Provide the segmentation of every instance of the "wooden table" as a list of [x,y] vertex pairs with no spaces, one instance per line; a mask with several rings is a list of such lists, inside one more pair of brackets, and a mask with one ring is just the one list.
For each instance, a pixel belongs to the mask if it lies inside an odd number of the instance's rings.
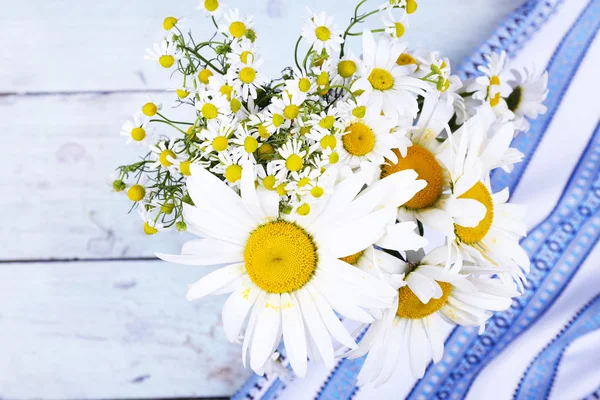
[[[185,299],[186,285],[212,269],[167,264],[153,258],[154,251],[176,252],[188,236],[174,233],[145,237],[137,215],[127,215],[128,200],[111,192],[109,175],[118,164],[130,162],[141,150],[124,145],[118,130],[125,119],[151,95],[156,100],[171,99],[162,92],[171,87],[164,72],[143,58],[145,48],[160,37],[162,18],[171,15],[182,18],[198,37],[208,36],[211,24],[195,11],[195,1],[172,2],[155,0],[53,1],[17,1],[1,8],[0,37],[4,38],[0,55],[0,133],[2,140],[0,191],[2,222],[0,226],[0,399],[88,399],[229,396],[252,372],[241,367],[239,346],[226,343],[219,318],[224,297],[189,304]],[[448,0],[442,3],[422,0],[410,23],[408,37],[415,48],[440,49],[456,63],[481,43],[521,0]],[[347,0],[232,0],[228,4],[257,15],[257,31],[263,38],[259,43],[270,75],[293,62],[293,49],[305,7],[335,13],[339,26],[352,14]],[[369,1],[374,9],[380,1]]]

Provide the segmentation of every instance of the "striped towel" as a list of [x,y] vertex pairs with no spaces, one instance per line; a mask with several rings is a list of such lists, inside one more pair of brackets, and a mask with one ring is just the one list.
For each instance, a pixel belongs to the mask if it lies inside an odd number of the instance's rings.
[[234,399],[427,399],[600,399],[600,248],[597,244],[600,233],[600,38],[597,34],[600,27],[600,0],[529,0],[514,13],[461,69],[463,79],[475,76],[479,65],[484,64],[483,54],[505,50],[514,61],[513,66],[545,66],[549,73],[548,112],[532,123],[530,131],[517,137],[512,145],[525,153],[525,159],[510,175],[498,170],[491,176],[494,192],[509,186],[513,202],[528,205],[527,223],[530,233],[522,242],[532,261],[532,269],[524,294],[516,299],[509,310],[497,314],[490,320],[484,333],[479,335],[475,328],[446,328],[445,356],[439,364],[429,366],[423,379],[417,381],[412,376],[407,362],[400,362],[390,382],[378,388],[356,386],[356,378],[365,358],[340,361],[332,372],[313,364],[305,379],[285,380],[275,375],[251,378],[234,397]]

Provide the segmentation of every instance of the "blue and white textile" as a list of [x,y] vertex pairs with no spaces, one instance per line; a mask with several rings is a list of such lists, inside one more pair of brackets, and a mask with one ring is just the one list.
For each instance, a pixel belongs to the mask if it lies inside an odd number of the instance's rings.
[[600,0],[530,0],[517,10],[461,69],[464,79],[477,74],[477,66],[484,63],[483,54],[505,50],[517,66],[547,68],[549,76],[548,112],[532,123],[530,131],[517,137],[513,145],[525,154],[524,162],[517,165],[512,174],[498,171],[491,176],[494,192],[509,187],[512,194],[511,202],[528,205],[527,223],[530,234],[522,242],[533,263],[524,295],[516,299],[509,310],[497,314],[490,320],[484,333],[479,335],[476,329],[446,327],[444,332],[447,336],[444,359],[438,364],[429,366],[423,379],[417,381],[412,377],[406,357],[402,358],[392,378],[376,390],[372,386],[356,387],[356,377],[365,359],[341,360],[332,372],[313,364],[306,378],[284,381],[275,376],[254,377],[235,395],[235,399],[415,399],[600,399],[600,248],[597,244],[600,233],[600,95]]

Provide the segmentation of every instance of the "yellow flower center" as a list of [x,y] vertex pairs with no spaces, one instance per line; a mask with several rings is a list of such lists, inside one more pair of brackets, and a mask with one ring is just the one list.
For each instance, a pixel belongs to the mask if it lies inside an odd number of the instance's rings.
[[329,155],[328,159],[330,164],[336,164],[339,160],[339,155],[337,152],[333,152]]
[[363,250],[359,252],[345,257],[340,258],[340,260],[352,265],[356,265],[360,259],[364,254],[365,250]]
[[255,80],[256,76],[256,72],[253,68],[249,67],[243,67],[239,73],[240,79],[243,83],[249,84],[253,82]]
[[203,84],[207,85],[209,83],[209,79],[212,75],[213,77],[213,72],[207,69],[203,69],[203,70],[199,72],[198,77],[199,81]]
[[322,187],[318,186],[314,186],[311,190],[310,192],[312,196],[316,198],[320,198],[324,193],[324,189]]
[[401,66],[412,65],[412,64],[416,65],[417,63],[416,59],[414,57],[407,53],[401,53],[399,57],[397,58],[396,63],[397,64]]
[[185,161],[180,164],[179,169],[183,176],[189,176],[191,175],[190,168],[191,162],[189,161]]
[[287,192],[285,187],[286,185],[285,183],[281,183],[281,184],[277,186],[276,190],[279,196],[283,196],[286,195]]
[[237,98],[233,98],[230,103],[230,108],[232,112],[237,113],[241,108],[241,103]]
[[237,22],[234,22],[230,25],[229,30],[230,33],[233,37],[238,38],[243,37],[246,32],[246,27],[244,23],[240,21],[235,21]]
[[161,205],[160,210],[162,212],[168,215],[169,215],[173,212],[174,208],[174,204],[172,203],[168,203]]
[[422,319],[440,310],[448,301],[452,288],[451,284],[444,282],[437,282],[443,291],[442,296],[438,299],[431,299],[427,304],[423,304],[408,286],[404,286],[399,289],[399,296],[398,307],[396,315],[402,318],[411,319]]
[[283,124],[284,120],[284,118],[282,115],[278,114],[274,114],[273,117],[273,124],[276,128]]
[[270,137],[270,135],[266,127],[262,124],[261,123],[258,127],[258,132],[260,137],[264,139],[266,139]]
[[146,137],[146,133],[144,129],[140,127],[136,127],[131,130],[131,136],[133,140],[137,141],[141,141]]
[[252,153],[257,150],[258,146],[258,142],[255,138],[251,136],[247,136],[244,141],[244,148],[247,153]]
[[166,167],[173,165],[174,164],[170,161],[169,161],[168,157],[175,159],[176,157],[175,153],[171,150],[167,149],[167,150],[162,151],[159,156],[159,160],[160,164]]
[[217,118],[218,114],[218,110],[216,106],[210,103],[207,103],[202,106],[201,112],[204,118],[209,119],[213,119]]
[[390,72],[386,70],[378,68],[374,68],[370,74],[368,80],[371,84],[373,88],[377,90],[384,91],[388,90],[392,88],[394,84],[394,79]]
[[175,60],[173,56],[171,55],[163,55],[159,57],[159,63],[162,67],[166,68],[170,68],[174,64]]
[[338,74],[344,78],[349,78],[356,72],[357,68],[356,64],[354,61],[350,60],[345,60],[338,63]]
[[301,126],[299,133],[301,136],[305,136],[307,134],[311,131],[311,127],[309,126],[303,126],[302,128]]
[[245,64],[248,64],[254,61],[254,56],[252,52],[248,51],[243,51],[240,56],[240,60]]
[[225,171],[225,177],[230,183],[234,183],[241,179],[242,172],[242,168],[240,165],[232,164],[227,167]]
[[358,106],[352,110],[352,115],[357,118],[363,118],[366,114],[366,107],[364,106]]
[[273,158],[273,155],[274,149],[272,145],[268,143],[264,143],[258,148],[258,152],[259,160],[264,161],[265,161],[269,160]]
[[136,184],[135,184],[128,189],[127,194],[128,197],[131,201],[136,202],[140,201],[144,198],[145,194],[145,189],[142,185]]
[[455,233],[461,241],[467,244],[473,244],[482,240],[486,236],[490,229],[493,222],[494,212],[492,196],[486,186],[481,182],[477,182],[473,187],[463,194],[458,197],[460,199],[473,199],[478,201],[486,207],[486,214],[476,227],[472,228],[463,227],[455,224]]
[[327,129],[331,129],[333,126],[335,122],[335,120],[334,116],[327,116],[325,117],[319,121],[319,126],[322,128]]
[[407,0],[406,11],[409,15],[410,14],[414,13],[417,9],[417,4],[415,0]]
[[344,148],[348,153],[354,156],[363,156],[372,151],[375,145],[375,136],[373,132],[369,127],[362,123],[356,123],[350,125],[347,129],[346,133],[342,136],[342,140]]
[[189,91],[181,89],[176,89],[176,93],[177,95],[180,99],[184,99],[189,95]]
[[497,76],[492,76],[490,80],[490,85],[500,85],[501,83],[500,78]]
[[177,24],[178,20],[174,17],[171,16],[171,17],[164,18],[163,25],[164,30],[168,31],[172,29]]
[[145,221],[143,228],[144,233],[147,235],[153,235],[157,233],[158,231],[157,229],[151,226],[146,222]]
[[329,82],[329,74],[326,72],[321,72],[317,79],[317,84],[320,86],[328,86]]
[[395,35],[398,39],[399,38],[403,36],[405,32],[405,28],[403,24],[399,22],[396,22],[394,25],[395,31]]
[[337,138],[333,135],[326,135],[320,140],[320,144],[323,150],[324,149],[329,148],[334,149],[337,145]]
[[305,93],[309,91],[311,86],[311,83],[309,79],[307,78],[303,78],[299,80],[298,84],[299,90]]
[[310,205],[306,203],[303,204],[297,208],[297,213],[302,216],[305,216],[309,214],[311,209]]
[[291,154],[286,160],[286,168],[291,171],[295,172],[301,169],[303,165],[303,161],[301,157],[300,156],[296,154]]
[[227,138],[223,136],[218,136],[213,139],[212,144],[214,149],[219,152],[226,150],[228,146],[228,138]]
[[143,114],[149,117],[155,116],[158,110],[157,107],[154,103],[150,102],[147,103],[143,105],[142,110]]
[[291,120],[295,119],[299,114],[299,107],[295,105],[292,104],[285,107],[284,112],[285,117]]
[[218,0],[204,0],[204,6],[207,11],[212,12],[213,12],[218,8],[219,4]]
[[279,220],[264,224],[251,233],[244,250],[244,260],[247,273],[251,280],[260,288],[269,293],[281,293],[292,292],[303,287],[312,277],[316,269],[318,260],[316,247],[308,233],[294,223]]
[[310,178],[306,177],[302,178],[298,181],[298,187],[301,188],[309,184],[310,182]]
[[496,107],[500,102],[501,98],[501,94],[499,91],[495,96],[490,99],[490,104],[492,107]]
[[418,179],[422,179],[427,182],[427,186],[423,189],[415,194],[413,198],[404,204],[405,207],[416,210],[430,207],[437,201],[443,190],[443,175],[442,168],[432,153],[425,148],[419,145],[413,144],[408,150],[406,157],[402,157],[400,153],[397,149],[392,149],[398,158],[398,163],[395,164],[386,159],[386,163],[382,167],[381,177],[383,178],[397,172],[411,169],[418,173]]
[[315,29],[315,33],[317,38],[322,41],[326,41],[330,39],[331,35],[331,33],[330,29],[325,26],[320,26]]
[[276,182],[276,180],[275,176],[271,175],[269,175],[263,179],[263,185],[266,189],[270,190],[274,190]]
[[220,87],[220,93],[226,97],[228,99],[226,100],[231,100],[231,96],[233,88],[230,85],[226,84]]

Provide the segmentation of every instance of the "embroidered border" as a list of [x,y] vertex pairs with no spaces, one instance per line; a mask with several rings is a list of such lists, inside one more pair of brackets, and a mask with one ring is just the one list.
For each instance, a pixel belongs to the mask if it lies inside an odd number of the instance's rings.
[[571,343],[582,336],[595,330],[600,329],[600,295],[598,295],[577,313],[555,338],[552,342],[547,345],[536,357],[528,367],[521,380],[515,392],[514,399],[519,400],[535,400],[540,398],[540,394],[544,398],[548,398],[553,386],[558,367],[566,350]]

